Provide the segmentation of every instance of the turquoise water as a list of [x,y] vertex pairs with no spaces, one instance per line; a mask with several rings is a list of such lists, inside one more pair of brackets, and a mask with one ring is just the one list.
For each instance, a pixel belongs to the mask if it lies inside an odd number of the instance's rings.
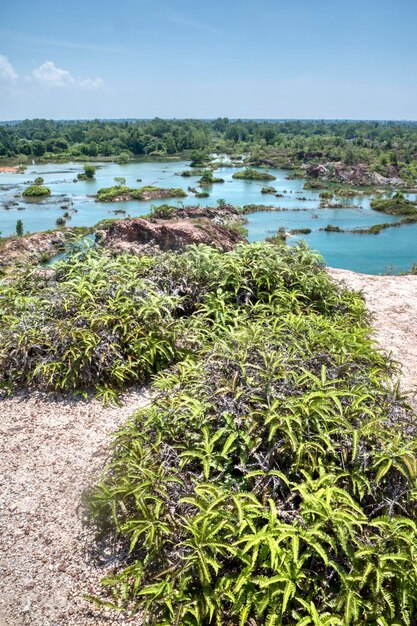
[[[313,233],[302,236],[312,248],[319,250],[329,265],[372,274],[384,273],[388,270],[395,272],[408,270],[417,260],[417,224],[384,230],[378,235],[364,235],[348,233],[329,233],[318,230],[329,224],[346,229],[366,227],[383,222],[395,222],[398,218],[377,213],[370,209],[371,196],[360,196],[339,200],[351,208],[337,209],[320,209],[319,191],[303,189],[304,179],[288,180],[289,171],[269,169],[278,179],[270,182],[237,180],[232,178],[235,168],[222,166],[215,175],[225,179],[225,183],[208,187],[210,197],[198,199],[191,193],[180,201],[170,201],[178,206],[194,204],[213,205],[221,198],[232,204],[242,206],[246,204],[265,204],[286,209],[278,212],[260,212],[247,215],[250,241],[262,240],[283,226],[286,230],[297,228],[311,228]],[[82,164],[77,163],[32,165],[22,174],[0,173],[0,231],[3,236],[14,234],[18,218],[23,221],[25,232],[35,232],[55,228],[57,219],[67,210],[72,218],[67,220],[67,226],[91,226],[102,219],[116,217],[135,217],[148,213],[152,205],[162,204],[167,201],[133,201],[117,203],[98,203],[91,197],[99,188],[114,185],[114,177],[124,177],[128,186],[135,187],[150,185],[165,187],[180,187],[187,191],[188,186],[197,187],[198,177],[182,177],[175,174],[189,167],[189,161],[171,161],[167,162],[138,162],[121,165],[113,163],[99,164],[95,180],[73,182],[77,174],[83,171]],[[43,176],[46,185],[51,189],[51,196],[43,200],[26,200],[21,197],[15,198],[36,176]],[[265,184],[272,185],[283,197],[260,193]],[[290,237],[289,242],[297,241],[300,237]]]

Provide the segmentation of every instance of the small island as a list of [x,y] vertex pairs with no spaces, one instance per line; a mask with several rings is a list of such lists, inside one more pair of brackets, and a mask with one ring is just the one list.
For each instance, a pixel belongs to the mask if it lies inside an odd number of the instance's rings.
[[116,202],[132,200],[149,200],[166,199],[178,197],[186,197],[187,193],[183,189],[177,188],[161,188],[153,186],[145,186],[137,189],[131,188],[124,185],[114,185],[116,186],[99,189],[96,195],[96,201],[107,202]]
[[95,177],[96,171],[96,167],[92,165],[88,164],[85,164],[83,170],[84,168],[84,172],[80,173],[77,174],[77,180],[88,181],[92,181]]
[[43,197],[48,196],[52,193],[51,192],[49,188],[41,185],[36,184],[32,184],[23,191],[22,194],[25,197]]
[[253,180],[276,180],[276,177],[272,175],[267,172],[263,172],[250,168],[246,168],[243,170],[237,172],[233,174],[232,178],[236,179]]
[[214,177],[212,170],[205,170],[202,175],[198,182],[200,186],[211,185],[211,184],[220,183],[225,183],[224,179],[218,177]]
[[395,215],[413,215],[417,216],[417,207],[415,203],[405,198],[402,192],[397,192],[392,198],[384,199],[376,199],[371,202],[372,209],[378,211],[388,214]]

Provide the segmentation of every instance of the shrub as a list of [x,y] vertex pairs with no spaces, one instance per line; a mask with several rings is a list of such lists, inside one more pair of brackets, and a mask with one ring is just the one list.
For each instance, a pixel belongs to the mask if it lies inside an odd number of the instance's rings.
[[18,219],[16,223],[16,234],[18,237],[22,237],[23,235],[23,223],[21,219]]
[[88,164],[84,164],[84,172],[77,175],[78,180],[92,180],[95,176],[96,171],[96,167],[92,165]]
[[387,388],[390,365],[371,345],[362,299],[336,287],[322,270],[318,261],[305,247],[261,245],[241,246],[226,254],[193,249],[181,259],[187,265],[193,256],[200,279],[204,268],[208,288],[183,332],[183,344],[195,352],[156,378],[154,404],[136,413],[116,439],[112,463],[93,495],[93,512],[100,529],[122,542],[117,570],[104,581],[115,606],[140,610],[146,623],[189,626],[230,625],[413,624],[417,616],[416,555],[417,542],[415,482],[417,478],[415,425],[396,395]]
[[371,205],[372,209],[389,214],[398,215],[417,215],[417,206],[415,202],[407,200],[401,192],[397,192],[392,198],[384,199],[375,199],[371,201]]
[[25,189],[22,193],[23,196],[32,197],[40,197],[50,195],[51,192],[50,189],[44,186],[38,185],[31,185]]
[[240,171],[234,173],[232,177],[236,179],[255,180],[276,180],[276,177],[272,175],[267,172],[264,172],[257,170],[249,168],[245,168],[244,170]]

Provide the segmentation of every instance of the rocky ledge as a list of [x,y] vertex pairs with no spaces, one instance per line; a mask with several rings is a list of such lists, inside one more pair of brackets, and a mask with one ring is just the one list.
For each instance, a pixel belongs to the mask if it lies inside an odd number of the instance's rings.
[[394,169],[389,177],[383,176],[376,172],[370,171],[368,165],[363,163],[350,166],[338,161],[338,163],[315,164],[308,167],[306,171],[311,178],[318,179],[325,181],[332,181],[360,186],[383,186],[406,187],[406,183],[397,174]]
[[194,218],[183,216],[166,219],[149,218],[151,219],[136,218],[121,220],[113,223],[106,232],[103,239],[103,245],[115,251],[139,254],[152,249],[163,251],[174,250],[182,250],[189,244],[204,244],[213,246],[223,251],[231,250],[236,244],[246,241],[241,235],[224,226],[218,224],[208,217],[200,216]]
[[70,227],[65,230],[37,233],[21,237],[12,238],[4,243],[0,250],[0,268],[4,268],[18,263],[37,264],[44,260],[53,256],[65,248],[66,243],[74,236],[74,231]]

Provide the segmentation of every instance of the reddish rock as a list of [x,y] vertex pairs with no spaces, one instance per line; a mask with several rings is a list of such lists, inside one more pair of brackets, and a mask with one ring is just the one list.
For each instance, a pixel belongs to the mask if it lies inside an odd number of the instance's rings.
[[44,256],[52,257],[60,250],[64,248],[66,243],[71,237],[74,231],[68,227],[67,229],[58,231],[31,234],[23,237],[16,237],[7,241],[0,249],[0,267],[5,267],[17,262],[22,262],[32,264],[37,264],[42,260]]
[[236,244],[245,241],[242,236],[222,226],[216,224],[205,216],[197,219],[149,220],[140,218],[128,219],[115,222],[110,226],[103,245],[114,249],[139,253],[143,251],[143,247],[158,247],[161,251],[176,250],[182,250],[189,244],[204,244],[213,246],[224,251],[232,249]]
[[361,163],[354,165],[348,165],[342,162],[335,163],[315,164],[309,166],[306,171],[311,178],[333,181],[358,186],[386,186],[405,187],[406,183],[398,176],[398,172],[394,169],[391,170],[389,176],[384,176],[376,172],[370,170],[367,164]]

